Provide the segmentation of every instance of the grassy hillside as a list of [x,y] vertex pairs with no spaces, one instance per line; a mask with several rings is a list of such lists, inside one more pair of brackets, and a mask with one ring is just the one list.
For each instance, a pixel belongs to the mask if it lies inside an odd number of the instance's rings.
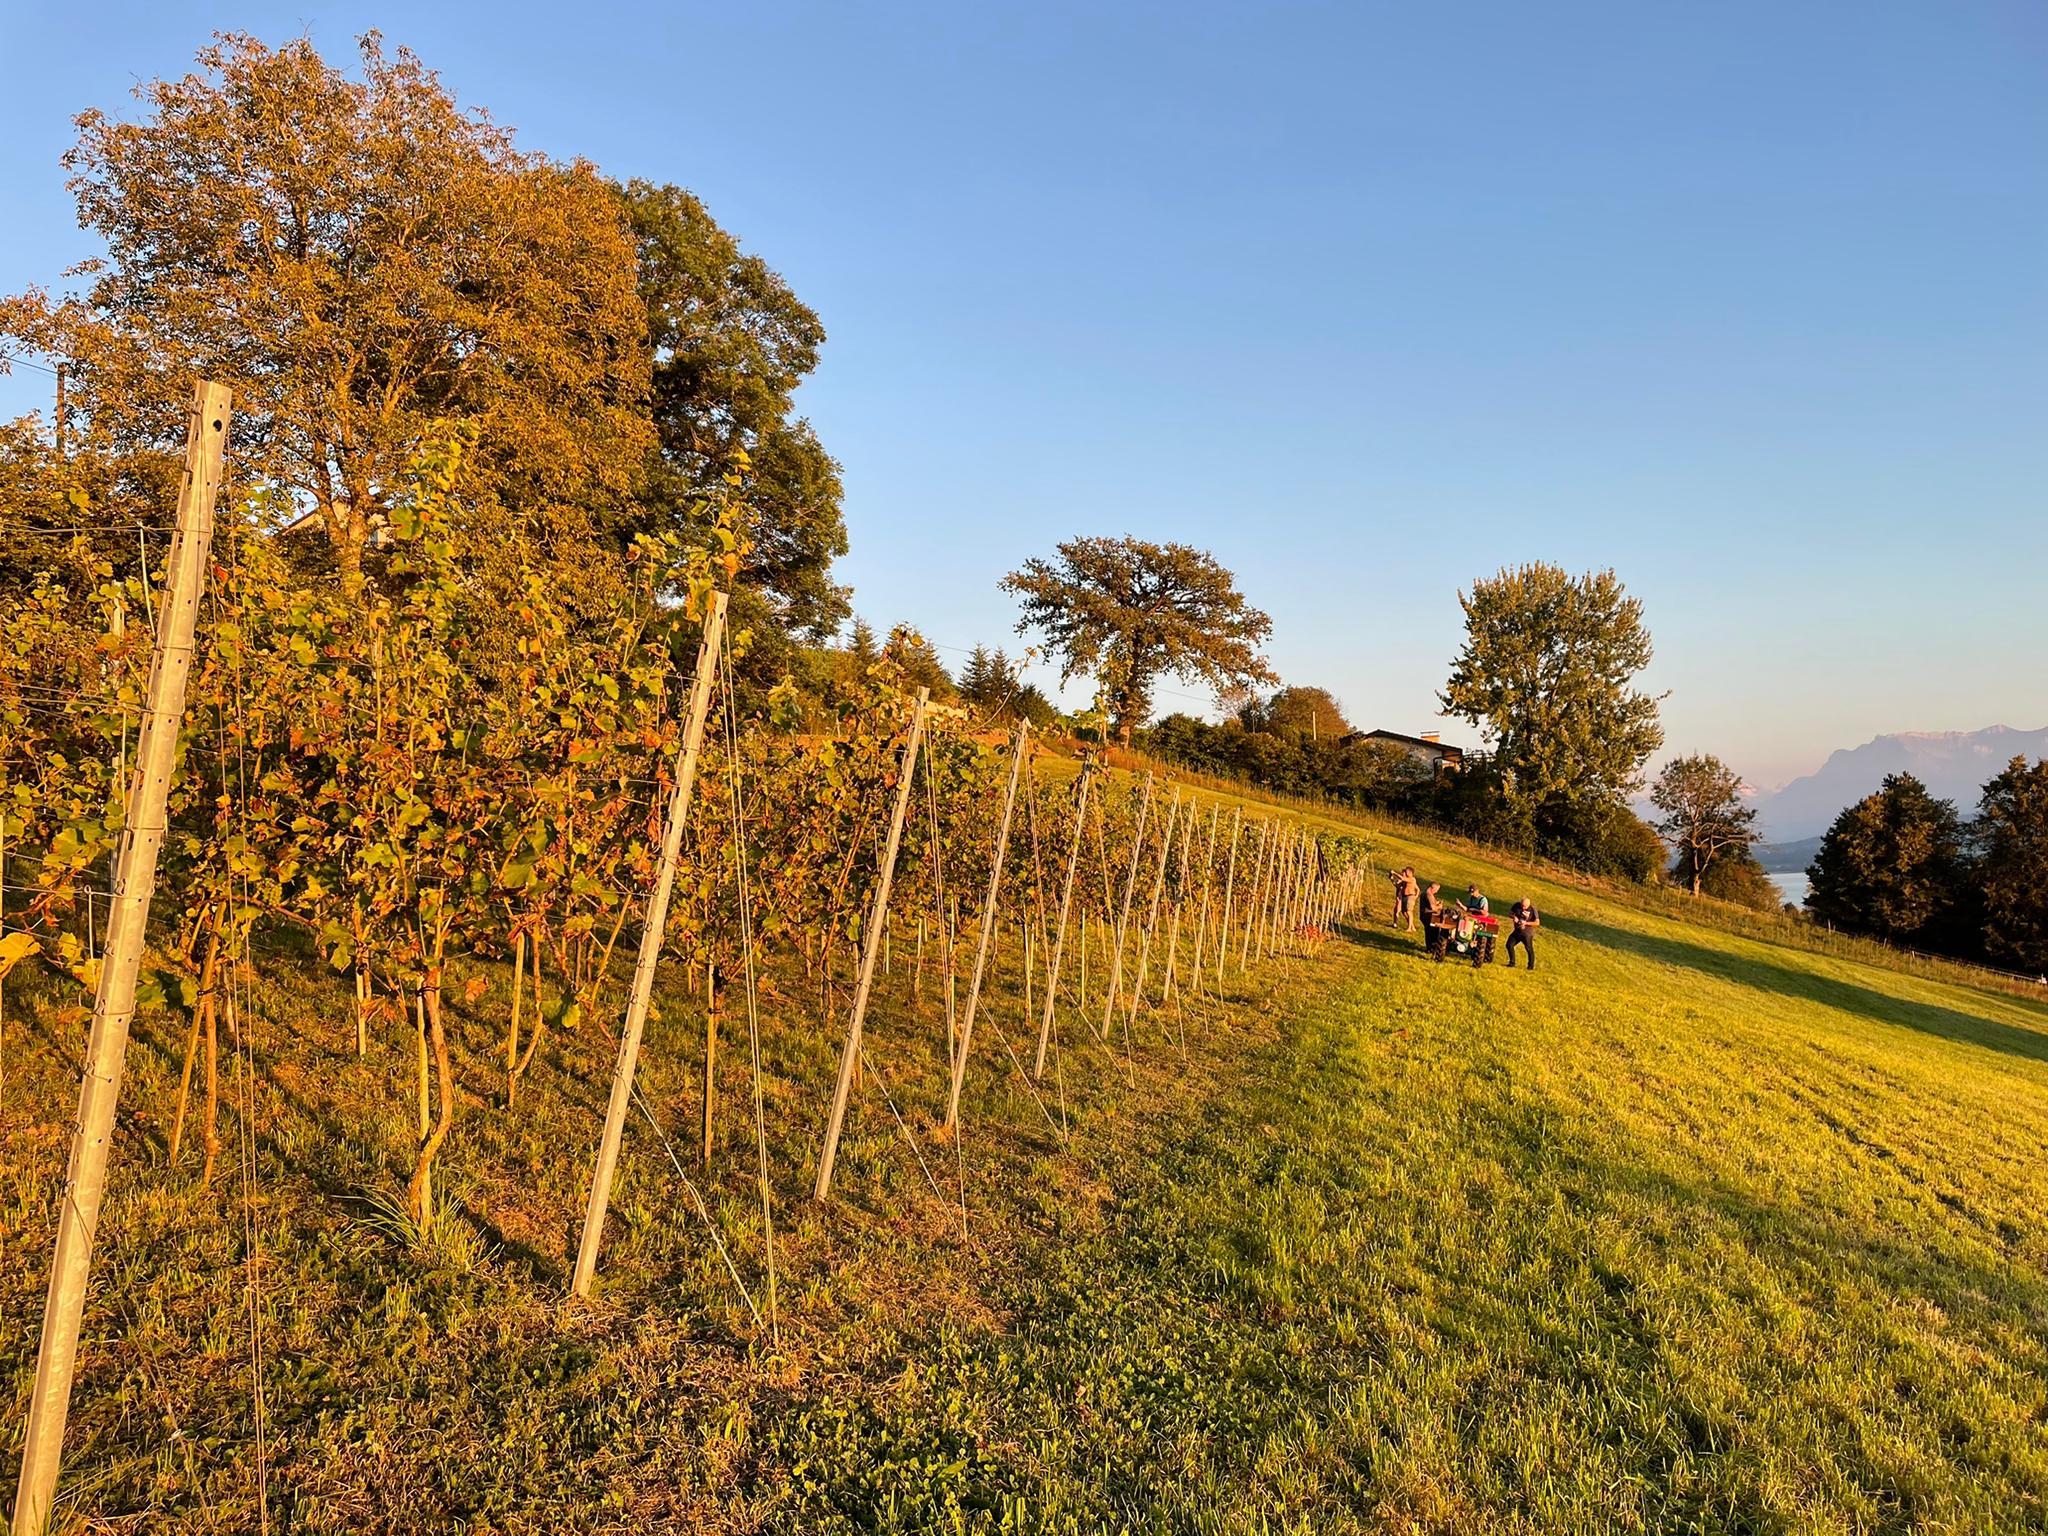
[[[467,1007],[459,1033],[467,1098],[447,1174],[461,1213],[421,1246],[371,1201],[410,1159],[410,1041],[396,1030],[360,1063],[346,1049],[346,988],[272,958],[250,1016],[260,1269],[247,1263],[237,1158],[208,1193],[163,1163],[161,1127],[176,1080],[167,1020],[137,1041],[70,1446],[66,1515],[141,1530],[253,1530],[260,1454],[251,1411],[248,1306],[262,1317],[263,1474],[272,1530],[1705,1531],[2031,1530],[2048,1522],[2047,1010],[2037,1005],[1672,921],[1383,836],[1383,858],[1508,901],[1529,885],[1547,917],[1539,972],[1432,965],[1376,921],[1229,985],[1223,1003],[1141,1021],[1131,1052],[1070,1040],[1040,1104],[988,1034],[958,1148],[931,1141],[943,1051],[934,999],[915,1000],[899,948],[831,1209],[804,1199],[838,1027],[787,998],[767,1019],[769,1149],[777,1186],[780,1337],[754,1321],[661,1141],[633,1125],[596,1302],[563,1299],[609,1050],[602,1027],[548,1045],[515,1114],[488,1105],[503,978]],[[25,1035],[11,984],[8,1077],[0,1103],[0,1463],[12,1475],[82,1026],[45,1004]],[[700,1179],[693,1150],[704,1025],[675,977],[648,1043],[646,1095],[757,1302],[765,1306],[743,1028],[729,1020],[714,1170]],[[1021,1005],[1006,992],[996,1022],[1021,1052]]]

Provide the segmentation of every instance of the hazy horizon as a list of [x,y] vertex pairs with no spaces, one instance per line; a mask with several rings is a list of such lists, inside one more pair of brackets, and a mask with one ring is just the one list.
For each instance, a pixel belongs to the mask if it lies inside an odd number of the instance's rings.
[[[1286,681],[1329,687],[1358,725],[1473,737],[1433,705],[1461,635],[1457,591],[1508,562],[1615,568],[1645,604],[1670,751],[1715,751],[1760,787],[1775,787],[1880,734],[2029,725],[2048,702],[2048,607],[2037,600],[2048,544],[2048,11],[2022,4],[1648,12],[1615,4],[1526,7],[586,7],[574,29],[534,5],[229,4],[204,24],[313,39],[339,63],[359,30],[378,26],[538,150],[688,187],[820,312],[831,339],[800,404],[844,469],[855,607],[879,626],[907,619],[944,647],[1019,643],[999,577],[1069,535],[1126,532],[1210,548],[1275,620],[1271,657]],[[12,18],[13,87],[0,106],[0,292],[48,282],[87,254],[58,162],[85,107],[133,113],[133,82],[186,71],[206,35],[188,14],[116,3],[91,30],[52,10]],[[47,376],[0,378],[7,414],[47,404]],[[1205,706],[1200,689],[1168,682],[1160,708]]]

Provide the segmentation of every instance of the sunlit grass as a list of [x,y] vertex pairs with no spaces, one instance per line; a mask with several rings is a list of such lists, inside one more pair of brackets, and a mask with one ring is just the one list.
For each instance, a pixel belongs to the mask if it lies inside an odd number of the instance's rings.
[[[67,1507],[160,1529],[254,1529],[248,1304],[261,1316],[272,1529],[1151,1531],[2024,1531],[2048,1524],[2048,1016],[2036,1005],[1693,927],[1398,842],[1384,851],[1458,888],[1477,875],[1500,909],[1528,884],[1547,917],[1538,972],[1431,964],[1377,912],[1315,959],[1285,962],[1190,1021],[1186,1057],[1157,1021],[1142,1028],[1135,1066],[1084,1040],[1061,1059],[1072,1140],[1063,1146],[987,1034],[959,1155],[926,1142],[938,1200],[871,1082],[842,1151],[840,1200],[822,1211],[805,1196],[838,1029],[787,1002],[770,1011],[768,1129],[776,1180],[781,1337],[757,1327],[660,1145],[634,1121],[593,1304],[563,1298],[611,1042],[600,1025],[544,1048],[515,1115],[492,1107],[502,977],[456,1025],[466,1094],[443,1181],[448,1228],[421,1233],[393,1217],[411,1137],[409,1037],[394,1028],[355,1061],[343,987],[281,959],[267,966],[257,1027],[260,1269],[252,1288],[234,1157],[208,1193],[162,1162],[175,1030],[147,1022],[136,1046],[69,1447]],[[0,1355],[14,1406],[24,1401],[80,1030],[47,1017],[11,1030],[0,1196]],[[743,1037],[726,1039],[715,1167],[696,1168],[702,1023],[677,988],[650,1033],[644,1089],[758,1304],[766,1304]],[[929,1135],[943,1059],[936,1002],[912,1007],[900,952],[871,1047],[912,1130]],[[19,1413],[0,1416],[0,1462],[19,1451]],[[997,1021],[1021,1045],[1021,1007],[1005,995]]]

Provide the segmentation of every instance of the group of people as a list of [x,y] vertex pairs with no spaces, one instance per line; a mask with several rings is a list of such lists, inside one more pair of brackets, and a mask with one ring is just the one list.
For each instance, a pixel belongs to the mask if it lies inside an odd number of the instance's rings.
[[[1477,919],[1491,919],[1488,899],[1473,882],[1462,901],[1445,901],[1439,882],[1421,883],[1412,867],[1404,867],[1391,876],[1395,891],[1394,926],[1415,933],[1419,916],[1424,947],[1441,957],[1443,944],[1455,938],[1461,942],[1470,935]],[[1534,938],[1542,920],[1531,898],[1525,895],[1508,910],[1511,929],[1507,942],[1507,966],[1514,969],[1516,948],[1523,950],[1530,971],[1537,965]]]

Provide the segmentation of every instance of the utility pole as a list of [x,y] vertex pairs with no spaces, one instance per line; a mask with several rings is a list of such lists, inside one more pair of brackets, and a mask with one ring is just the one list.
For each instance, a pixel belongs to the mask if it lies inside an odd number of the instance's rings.
[[55,366],[56,392],[55,399],[54,432],[56,453],[60,461],[67,459],[65,433],[67,400],[66,391],[66,364],[60,360]]
[[195,385],[161,624],[157,631],[110,905],[109,920],[55,1245],[12,1523],[14,1532],[41,1534],[50,1522],[85,1299],[145,935],[193,652],[197,611],[207,568],[232,400],[228,387],[203,381]]
[[644,921],[632,990],[586,1210],[571,1290],[578,1298],[589,1295],[637,1068],[637,1060],[664,937],[684,829],[696,777],[711,693],[726,620],[727,594],[712,592],[698,651],[676,782],[673,787],[658,872]]
[[854,1073],[861,1055],[862,1028],[888,908],[889,898],[916,766],[923,737],[929,689],[918,688],[899,772],[897,796],[869,915],[863,930],[863,948],[849,1024],[829,1113],[813,1198],[820,1202],[827,1200]]

